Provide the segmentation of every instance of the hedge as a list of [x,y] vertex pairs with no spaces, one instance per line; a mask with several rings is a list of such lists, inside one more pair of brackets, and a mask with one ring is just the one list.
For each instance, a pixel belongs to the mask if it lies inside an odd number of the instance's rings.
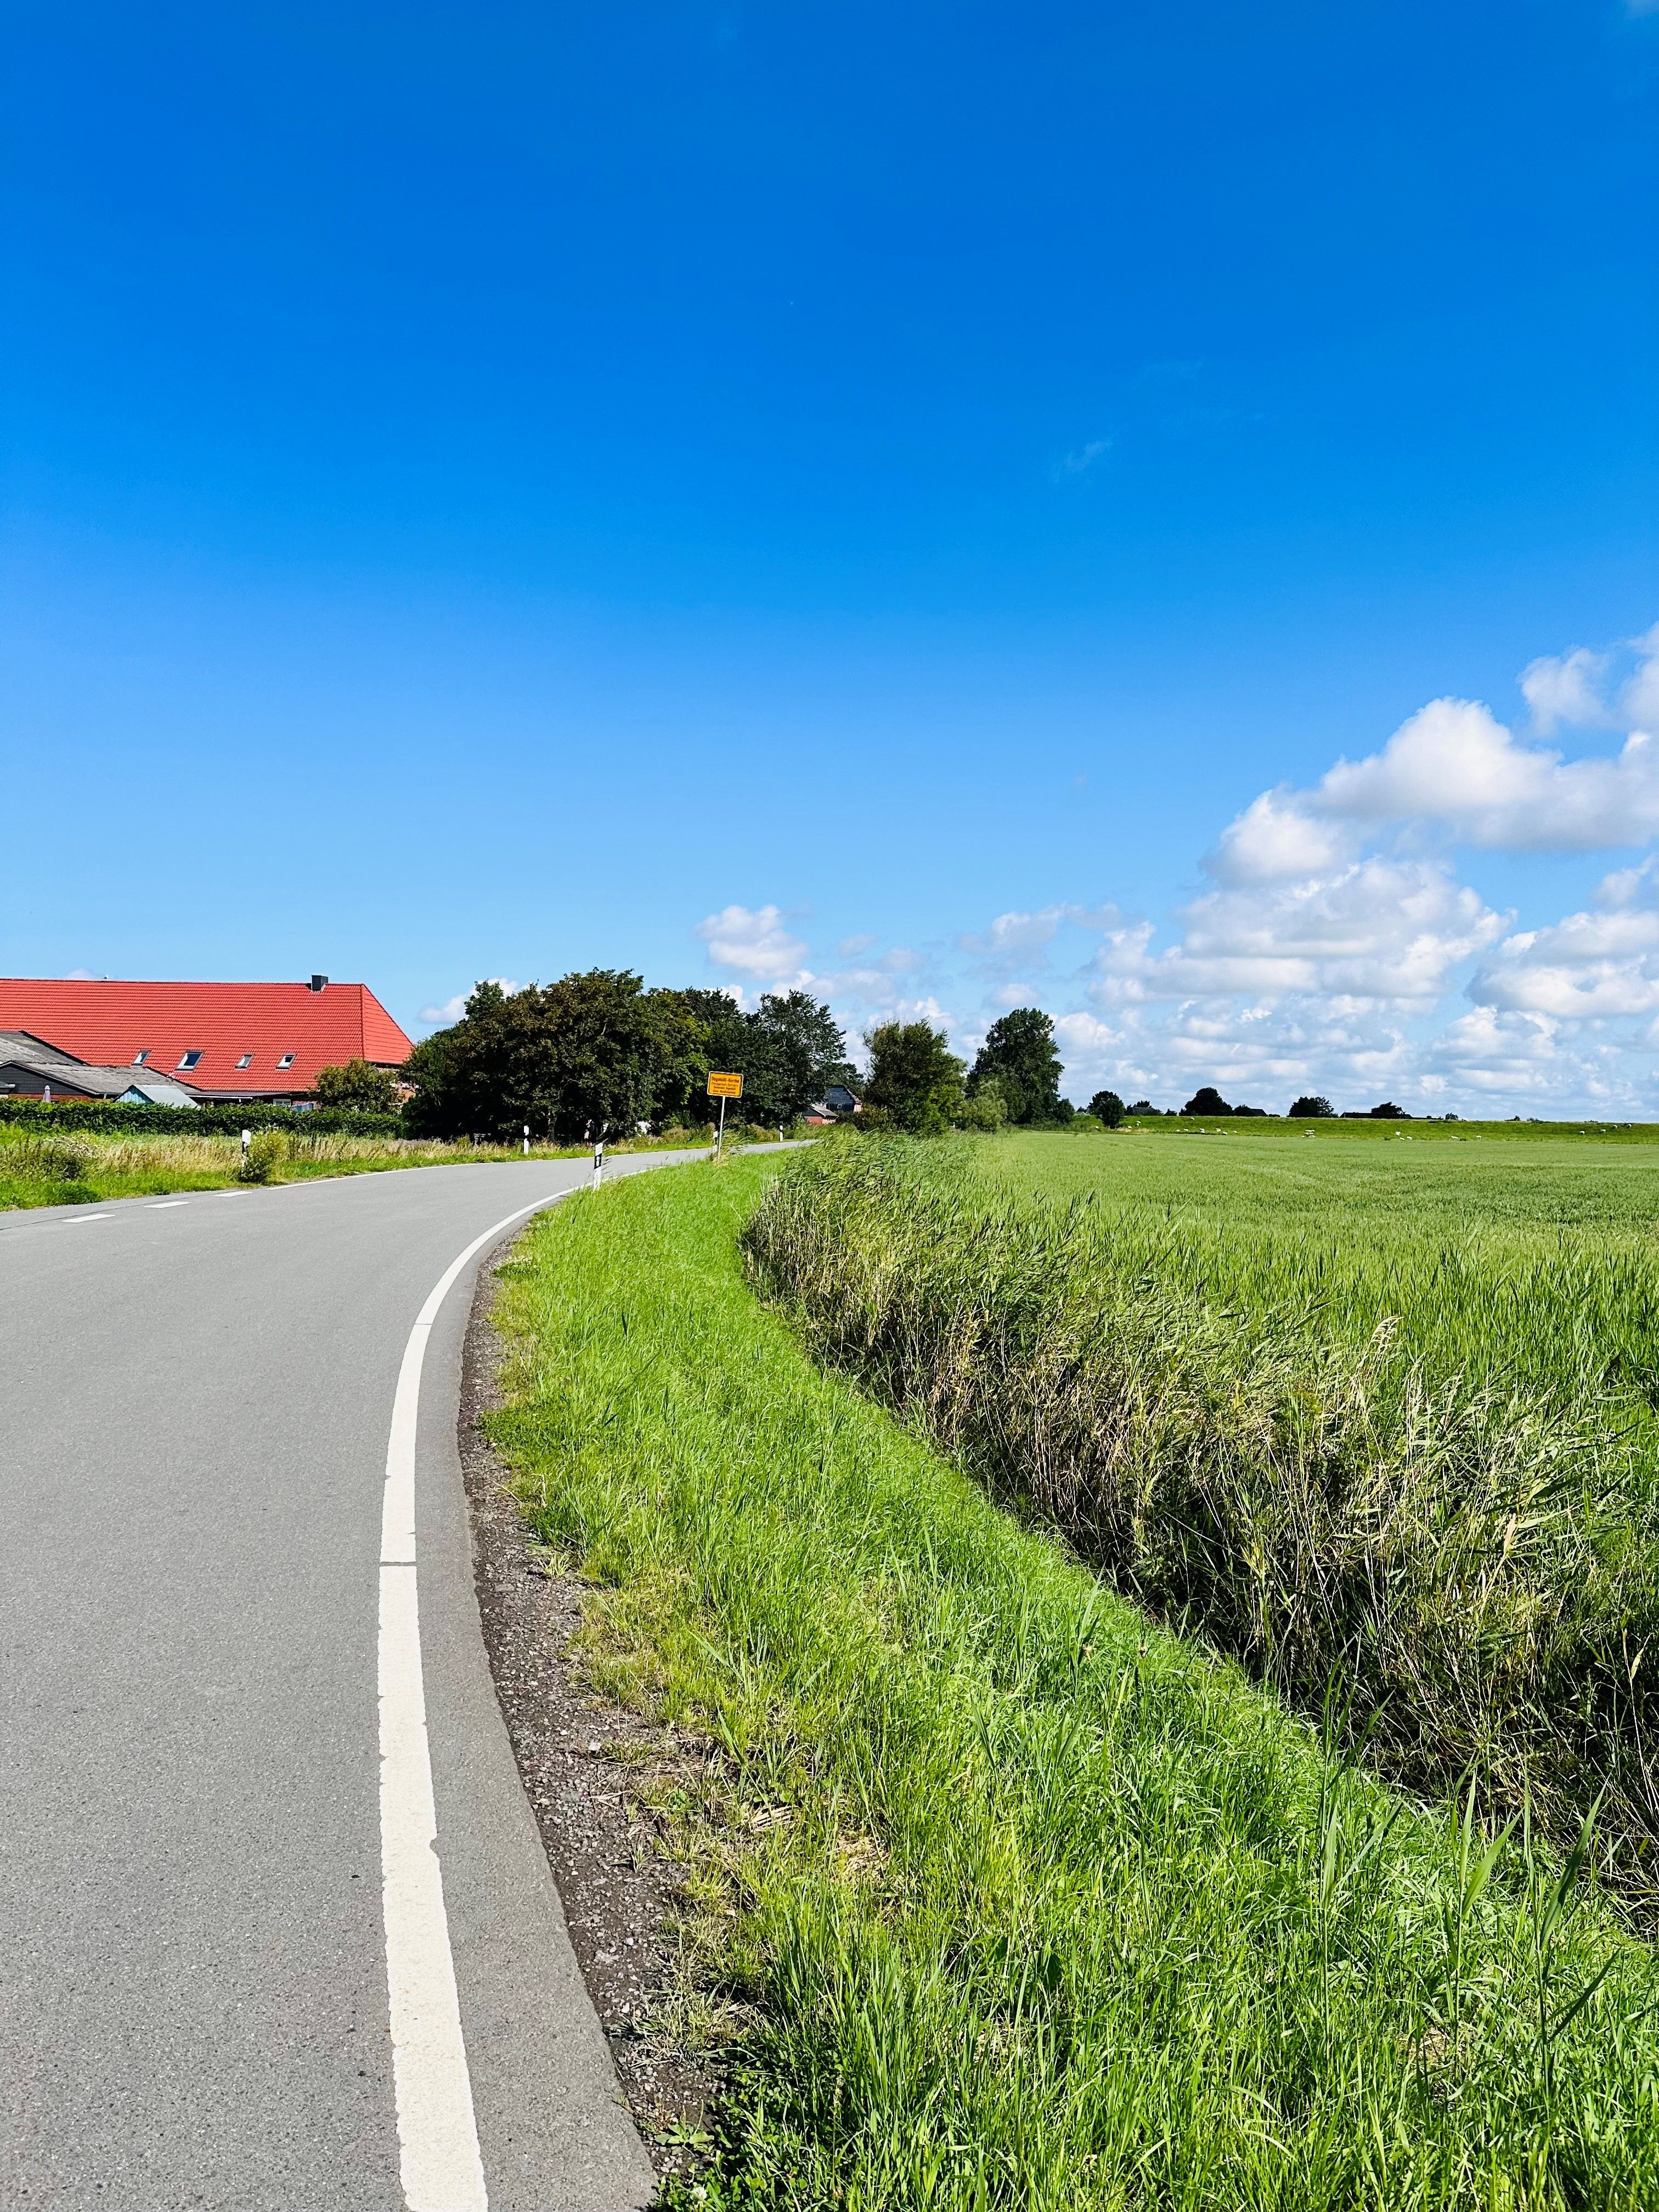
[[0,1097],[0,1121],[118,1134],[193,1134],[281,1127],[317,1133],[389,1136],[404,1134],[404,1124],[396,1114],[336,1109],[299,1110],[285,1105],[264,1103],[204,1105],[196,1109],[109,1102],[44,1102],[32,1098]]

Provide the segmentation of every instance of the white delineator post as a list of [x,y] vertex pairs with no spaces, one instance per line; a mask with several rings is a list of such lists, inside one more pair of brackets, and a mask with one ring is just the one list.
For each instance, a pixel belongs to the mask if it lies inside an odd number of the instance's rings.
[[528,1158],[530,1151],[530,1130],[528,1125],[523,1125],[523,1156]]
[[251,1131],[245,1127],[240,1133],[240,1147],[242,1158],[246,1162],[248,1155],[251,1140]]

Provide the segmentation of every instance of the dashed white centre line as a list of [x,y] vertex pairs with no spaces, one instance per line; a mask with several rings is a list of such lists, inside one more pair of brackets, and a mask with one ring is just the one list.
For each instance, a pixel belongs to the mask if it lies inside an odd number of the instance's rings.
[[98,1212],[76,1217],[69,1217],[61,1225],[79,1225],[83,1223],[105,1219],[110,1218],[107,1213]]
[[189,1201],[183,1200],[167,1200],[149,1202],[150,1210],[166,1210],[169,1208],[186,1205]]
[[469,1261],[514,1223],[549,1201],[545,1198],[518,1209],[473,1240],[446,1271],[421,1309],[406,1344],[394,1399],[384,1487],[378,1643],[383,1911],[402,2187],[408,2212],[487,2212],[487,2197],[442,1887],[419,1633],[415,1517],[415,1468],[419,1390],[426,1344],[442,1302]]

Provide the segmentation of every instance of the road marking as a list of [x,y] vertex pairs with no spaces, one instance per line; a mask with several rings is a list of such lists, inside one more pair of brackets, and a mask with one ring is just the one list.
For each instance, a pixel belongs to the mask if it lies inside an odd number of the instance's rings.
[[487,2199],[442,1886],[420,1647],[415,1520],[415,1465],[420,1382],[427,1341],[444,1299],[469,1261],[515,1222],[565,1193],[556,1193],[514,1211],[476,1238],[450,1265],[422,1305],[406,1344],[394,1398],[383,1497],[378,1644],[383,1910],[402,2186],[408,2212],[487,2212]]
[[150,1210],[165,1210],[170,1207],[180,1206],[187,1204],[188,1200],[179,1200],[149,1202]]
[[110,1218],[106,1212],[95,1212],[76,1217],[69,1217],[64,1221],[63,1225],[78,1225],[82,1223],[100,1220]]

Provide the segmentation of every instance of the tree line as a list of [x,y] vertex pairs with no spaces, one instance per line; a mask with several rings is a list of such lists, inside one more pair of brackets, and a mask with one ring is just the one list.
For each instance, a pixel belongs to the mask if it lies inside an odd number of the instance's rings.
[[[637,973],[596,968],[514,992],[494,981],[477,985],[459,1020],[417,1044],[398,1076],[407,1091],[403,1119],[411,1134],[511,1139],[526,1127],[533,1138],[568,1141],[705,1122],[708,1073],[724,1069],[744,1076],[740,1119],[765,1127],[791,1125],[839,1085],[862,1094],[861,1126],[931,1135],[950,1128],[1062,1127],[1079,1119],[1079,1110],[1060,1091],[1062,1065],[1052,1018],[1037,1007],[1016,1007],[994,1021],[971,1064],[951,1052],[947,1035],[925,1020],[878,1022],[866,1035],[870,1074],[861,1084],[848,1055],[846,1039],[828,1006],[804,990],[765,994],[748,1010],[729,991],[645,987]],[[319,1073],[318,1103],[346,1109],[389,1111],[394,1102],[392,1074],[358,1062]],[[1084,1113],[1108,1128],[1160,1111],[1144,1098],[1127,1105],[1114,1090],[1098,1090]],[[1201,1086],[1179,1111],[1187,1117],[1262,1116],[1267,1109],[1229,1103],[1213,1086]],[[1335,1117],[1328,1099],[1308,1094],[1291,1105],[1291,1118]],[[1410,1118],[1390,1101],[1369,1109],[1370,1118]]]
[[568,1142],[707,1121],[706,1083],[711,1069],[743,1074],[742,1117],[766,1126],[788,1125],[823,1097],[826,1087],[854,1078],[842,1034],[827,1006],[804,991],[764,995],[755,1010],[744,1010],[729,992],[647,988],[632,971],[596,969],[513,992],[493,981],[477,985],[459,1020],[417,1044],[401,1073],[412,1092],[404,1113],[412,1134],[512,1139],[527,1127],[532,1137]]

